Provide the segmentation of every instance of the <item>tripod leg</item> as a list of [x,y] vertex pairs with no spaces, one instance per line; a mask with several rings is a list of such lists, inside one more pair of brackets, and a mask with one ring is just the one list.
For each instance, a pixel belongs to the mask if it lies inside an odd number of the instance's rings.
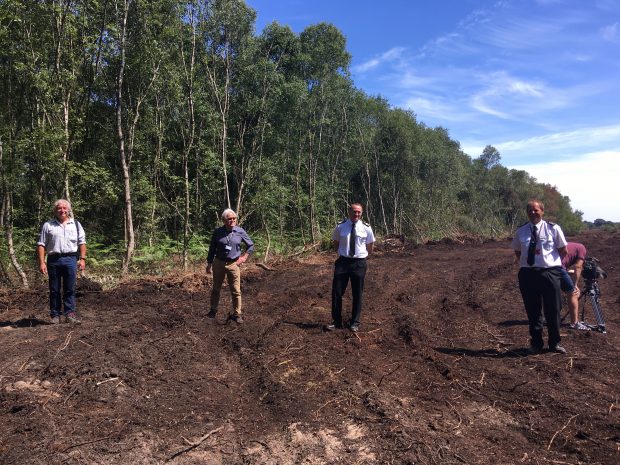
[[605,330],[605,322],[603,316],[601,307],[597,297],[598,296],[592,295],[590,297],[593,310],[598,325],[604,332]]

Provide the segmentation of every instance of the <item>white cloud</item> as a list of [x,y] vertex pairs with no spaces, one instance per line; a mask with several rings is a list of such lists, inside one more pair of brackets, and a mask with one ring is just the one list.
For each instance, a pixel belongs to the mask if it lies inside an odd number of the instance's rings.
[[406,50],[404,47],[395,47],[380,55],[356,66],[352,67],[352,71],[355,73],[363,73],[375,69],[384,63],[392,62],[399,59]]
[[[533,80],[528,81],[512,77],[505,70],[484,75],[476,76],[483,89],[474,94],[470,100],[471,106],[478,111],[504,119],[510,119],[517,115],[531,112],[532,107],[548,106],[557,99],[549,98],[549,92],[542,83]],[[509,108],[513,115],[499,109]]]
[[533,176],[540,182],[556,186],[562,194],[570,198],[572,208],[584,212],[584,219],[590,221],[600,218],[610,221],[620,222],[620,204],[618,200],[620,196],[620,184],[618,180],[620,176],[620,150],[616,151],[606,151],[583,154],[571,160],[532,164],[510,166],[510,168],[526,171]]
[[414,89],[423,87],[427,87],[431,84],[431,79],[418,75],[410,70],[406,70],[402,72],[402,73],[392,79],[402,88],[407,89]]
[[450,33],[439,37],[431,41],[422,47],[419,58],[425,57],[428,55],[440,55],[446,57],[450,57],[454,56],[461,57],[465,55],[472,55],[480,53],[480,48],[469,41],[469,38],[459,33]]
[[493,108],[487,101],[487,97],[491,95],[487,92],[484,92],[473,96],[470,102],[471,107],[479,112],[494,116],[503,119],[509,119],[512,117],[508,114],[500,111]]
[[571,154],[578,150],[598,145],[614,146],[620,148],[620,124],[596,127],[582,128],[572,131],[553,133],[520,140],[508,141],[500,143],[495,146],[502,154],[513,152],[511,153],[527,152],[535,154],[544,154],[545,152],[555,155],[564,151],[567,154]]
[[403,107],[412,111],[417,115],[419,119],[423,121],[427,118],[433,118],[446,121],[462,121],[466,119],[466,117],[460,109],[448,104],[437,98],[417,96],[408,99],[403,106]]
[[618,34],[618,24],[617,22],[613,24],[605,27],[601,29],[601,35],[604,40],[614,43],[620,43],[620,38]]

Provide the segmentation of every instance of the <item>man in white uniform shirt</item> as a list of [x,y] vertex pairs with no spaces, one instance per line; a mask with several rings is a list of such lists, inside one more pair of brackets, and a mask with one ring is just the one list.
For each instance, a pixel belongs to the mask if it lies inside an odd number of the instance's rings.
[[366,259],[373,250],[375,239],[372,229],[368,224],[361,221],[363,211],[362,204],[354,203],[349,206],[349,218],[338,224],[334,230],[332,236],[334,247],[339,256],[335,263],[332,290],[332,323],[325,328],[330,331],[343,328],[342,313],[342,298],[350,279],[352,291],[352,315],[349,324],[350,331],[359,332],[365,274],[367,270],[367,263]]
[[[61,198],[55,202],[53,212],[55,218],[50,220],[43,224],[37,246],[37,254],[39,262],[39,271],[49,276],[50,305],[50,315],[52,324],[60,324],[61,306],[64,313],[66,322],[75,324],[80,322],[75,313],[75,290],[77,274],[77,270],[84,270],[86,257],[86,240],[84,231],[79,222],[73,219],[70,202]],[[47,260],[44,258],[47,253]]]
[[528,318],[531,339],[529,353],[534,354],[541,353],[543,346],[543,321],[541,311],[543,309],[547,325],[549,350],[558,353],[566,353],[564,347],[560,345],[560,327],[562,259],[567,253],[567,242],[561,229],[558,225],[543,220],[544,206],[540,200],[530,200],[526,208],[529,221],[516,230],[512,243],[520,267],[518,275],[520,289]]

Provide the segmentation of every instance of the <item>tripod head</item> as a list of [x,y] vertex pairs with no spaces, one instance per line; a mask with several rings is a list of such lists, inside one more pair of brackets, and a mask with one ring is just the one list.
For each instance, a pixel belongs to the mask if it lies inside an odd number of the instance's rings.
[[586,257],[583,267],[582,275],[587,286],[589,281],[595,281],[599,278],[607,278],[607,272],[599,266],[599,260],[595,257]]

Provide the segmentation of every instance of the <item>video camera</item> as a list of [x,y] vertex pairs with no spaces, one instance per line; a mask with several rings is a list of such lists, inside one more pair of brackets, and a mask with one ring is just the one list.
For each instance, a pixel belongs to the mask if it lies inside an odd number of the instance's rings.
[[599,260],[595,257],[586,257],[583,267],[582,276],[585,280],[591,281],[595,281],[599,278],[607,278],[607,272],[599,266]]

